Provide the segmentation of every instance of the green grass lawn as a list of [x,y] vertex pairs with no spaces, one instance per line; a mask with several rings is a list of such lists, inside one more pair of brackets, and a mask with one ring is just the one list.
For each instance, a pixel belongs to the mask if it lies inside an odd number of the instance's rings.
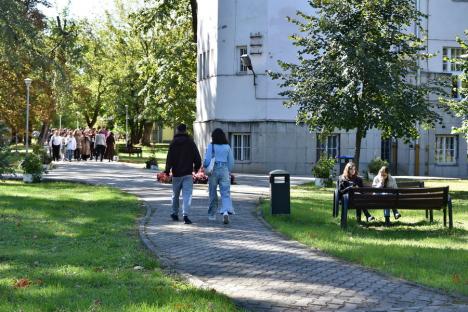
[[[0,311],[150,311],[236,311],[236,307],[228,298],[213,291],[197,289],[178,279],[164,274],[154,257],[142,245],[139,240],[136,220],[145,212],[135,197],[111,188],[65,183],[45,183],[25,185],[19,182],[0,182]],[[134,266],[142,266],[143,270],[135,270]]]
[[280,216],[270,216],[269,201],[263,202],[261,207],[265,218],[275,229],[293,239],[310,246],[316,247],[329,254],[401,278],[448,291],[468,295],[468,180],[425,181],[425,187],[450,186],[450,193],[453,199],[454,215],[454,230],[443,227],[442,212],[434,211],[434,224],[425,221],[425,212],[401,210],[402,218],[395,222],[392,217],[392,227],[384,227],[383,211],[377,210],[371,212],[378,220],[365,226],[356,223],[354,210],[350,212],[347,231],[340,230],[339,218],[332,218],[332,188],[320,189],[311,185],[293,187],[291,195],[291,213],[290,217]]
[[[168,150],[169,144],[165,144],[155,144],[154,146],[150,147],[143,146],[142,148],[143,154],[142,152],[142,157],[138,157],[134,153],[131,157],[126,153],[119,153],[119,161],[122,162],[134,163],[141,164],[145,164],[149,157],[155,155],[157,159],[159,167],[162,171],[165,168],[166,158]],[[125,143],[120,143],[121,146]]]

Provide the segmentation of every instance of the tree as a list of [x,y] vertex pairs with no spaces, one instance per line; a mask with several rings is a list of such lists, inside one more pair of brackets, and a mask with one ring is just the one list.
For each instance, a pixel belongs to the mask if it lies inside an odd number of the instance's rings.
[[[464,134],[465,137],[468,138],[468,41],[465,41],[461,38],[457,38],[457,41],[462,49],[465,51],[464,58],[458,58],[447,60],[453,63],[459,64],[461,66],[463,73],[457,77],[455,77],[454,81],[457,86],[451,91],[459,94],[455,94],[461,99],[451,99],[443,98],[441,101],[458,117],[462,118],[462,123],[460,127],[452,129],[454,133],[459,133]],[[465,35],[468,39],[468,30],[466,30]],[[460,83],[457,82],[460,80]]]
[[297,11],[297,18],[288,19],[299,27],[300,33],[291,37],[295,46],[299,47],[298,64],[279,62],[284,72],[271,74],[274,79],[281,79],[280,85],[285,89],[280,94],[289,98],[285,103],[286,107],[298,106],[297,122],[306,124],[310,130],[320,131],[323,137],[335,129],[356,130],[355,161],[359,165],[361,142],[369,129],[376,128],[381,130],[383,137],[416,138],[418,134],[416,124],[419,122],[432,125],[441,118],[426,99],[429,92],[443,92],[433,81],[416,83],[419,58],[427,57],[422,53],[422,40],[407,30],[414,25],[422,31],[421,22],[423,15],[417,11],[412,0],[352,0],[346,1],[331,0],[327,1],[309,1],[311,6],[317,11],[317,15],[313,16]]
[[144,57],[139,64],[139,70],[144,80],[143,88],[138,92],[145,98],[145,116],[149,116],[154,120],[172,125],[182,122],[192,126],[195,117],[196,81],[196,28],[197,10],[196,1],[190,0],[165,0],[161,1],[153,1],[154,4],[134,14],[135,31],[141,35]]

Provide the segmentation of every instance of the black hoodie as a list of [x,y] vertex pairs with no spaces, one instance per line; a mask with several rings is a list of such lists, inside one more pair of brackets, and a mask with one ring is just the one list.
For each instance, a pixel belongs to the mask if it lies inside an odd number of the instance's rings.
[[201,157],[197,147],[194,142],[192,138],[186,134],[176,134],[174,138],[169,147],[169,150],[167,156],[165,172],[169,173],[172,168],[172,175],[175,177],[179,177],[187,175],[191,175],[193,171],[197,172],[201,166]]

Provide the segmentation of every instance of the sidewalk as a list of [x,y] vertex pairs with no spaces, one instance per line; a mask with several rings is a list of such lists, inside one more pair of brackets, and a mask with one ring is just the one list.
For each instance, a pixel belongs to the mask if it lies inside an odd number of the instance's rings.
[[[141,224],[140,233],[143,240],[158,257],[170,268],[183,275],[198,286],[212,288],[227,295],[244,307],[254,311],[468,311],[468,303],[465,298],[455,298],[430,289],[397,279],[384,277],[370,270],[330,257],[318,251],[286,239],[270,230],[256,215],[256,205],[259,196],[268,195],[268,178],[264,175],[236,175],[238,184],[231,188],[236,212],[229,225],[223,225],[220,216],[215,222],[207,219],[207,185],[195,185],[191,215],[192,225],[185,225],[181,222],[172,222],[169,216],[171,212],[171,185],[157,184],[153,172],[120,163],[61,163],[47,178],[110,185],[136,195],[146,203],[149,212]],[[312,180],[309,178],[291,178],[292,184]]]

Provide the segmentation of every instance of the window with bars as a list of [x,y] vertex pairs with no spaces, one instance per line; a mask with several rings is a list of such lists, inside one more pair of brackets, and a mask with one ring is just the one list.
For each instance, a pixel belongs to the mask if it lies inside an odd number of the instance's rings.
[[320,141],[319,135],[317,135],[317,160],[319,159],[321,154],[326,153],[329,157],[333,157],[339,156],[340,150],[340,135],[338,134],[334,134],[329,136],[323,141]]
[[449,135],[436,135],[435,158],[435,162],[438,164],[456,164],[457,146],[458,140],[457,136]]
[[238,67],[239,73],[246,73],[247,71],[247,67],[243,65],[242,61],[241,60],[241,56],[245,54],[247,54],[247,47],[245,46],[238,46],[237,49],[237,57],[238,57],[237,61],[239,65]]
[[450,62],[450,58],[451,59],[461,58],[459,57],[464,54],[464,50],[461,48],[448,47],[444,47],[442,55],[443,59],[442,66],[443,72],[461,72],[462,70],[462,64],[458,64],[453,62]]
[[231,143],[233,151],[234,159],[236,161],[249,161],[251,158],[251,135],[248,133],[235,133],[231,134]]

